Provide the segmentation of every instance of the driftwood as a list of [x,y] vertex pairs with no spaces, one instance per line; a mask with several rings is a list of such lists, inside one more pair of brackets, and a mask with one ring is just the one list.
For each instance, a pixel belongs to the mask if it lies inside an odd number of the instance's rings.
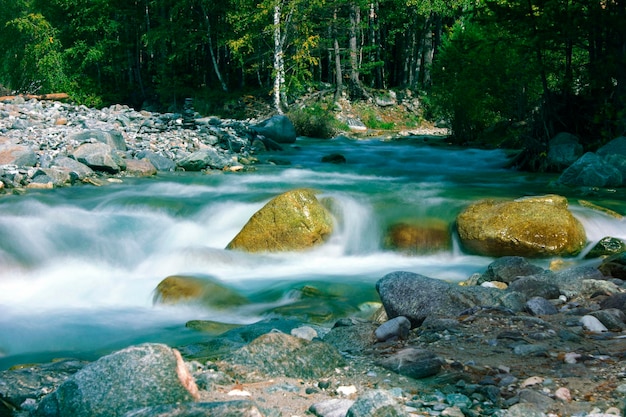
[[61,100],[66,99],[69,97],[67,93],[53,93],[49,94],[36,95],[26,94],[6,96],[0,96],[0,101],[9,101],[19,97],[22,97],[26,99],[49,100]]

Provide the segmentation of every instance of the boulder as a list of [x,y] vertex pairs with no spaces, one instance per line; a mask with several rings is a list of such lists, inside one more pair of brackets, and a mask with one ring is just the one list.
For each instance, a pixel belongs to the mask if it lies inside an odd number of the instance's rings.
[[344,362],[343,357],[332,345],[319,341],[311,341],[278,332],[272,332],[261,336],[225,358],[224,361],[235,368],[237,374],[248,375],[281,376],[293,378],[320,378],[333,374],[336,368],[342,366]]
[[227,246],[227,249],[241,250],[249,252],[264,252],[289,251],[309,249],[326,241],[333,229],[333,220],[331,214],[316,198],[314,191],[307,189],[297,189],[277,196],[254,214],[243,228]]
[[539,274],[534,276],[524,276],[510,283],[508,289],[511,291],[517,291],[529,298],[536,297],[541,297],[547,299],[557,299],[560,295],[560,290],[558,286],[551,282],[552,274],[549,270],[543,274]]
[[86,165],[92,169],[97,171],[101,171],[109,173],[117,173],[126,168],[126,162],[108,145],[103,143],[97,142],[95,143],[85,143],[79,146],[71,155],[74,159]]
[[32,167],[36,165],[38,161],[36,153],[29,147],[21,145],[14,145],[8,144],[0,146],[0,165],[14,165],[20,167]]
[[620,187],[623,183],[624,179],[619,169],[605,159],[595,153],[587,152],[580,158],[563,172],[557,181],[562,184],[570,186],[604,187]]
[[608,236],[603,238],[585,255],[585,259],[588,259],[614,255],[626,252],[626,242],[620,239]]
[[207,148],[191,153],[193,154],[188,155],[177,161],[177,166],[186,171],[200,171],[207,168],[220,170],[229,165],[229,161],[225,157],[221,155],[213,148]]
[[623,252],[610,256],[602,261],[598,268],[598,269],[604,276],[622,279],[622,280],[626,280],[626,252]]
[[51,166],[60,168],[75,173],[78,179],[82,180],[87,177],[93,176],[94,172],[91,168],[84,164],[72,158],[65,156],[59,155],[52,161]]
[[404,406],[398,403],[394,397],[389,391],[380,389],[369,390],[362,394],[357,399],[347,412],[346,417],[402,417],[409,416]]
[[617,138],[616,138],[611,141],[598,149],[596,152],[599,156],[605,157],[613,155],[619,155],[626,158],[626,136],[622,136]]
[[153,176],[157,174],[157,170],[151,162],[147,159],[143,159],[139,160],[135,159],[130,159],[126,161],[126,173],[133,176],[138,177],[144,177]]
[[231,289],[227,287],[217,279],[210,277],[200,277],[177,275],[164,278],[157,286],[155,290],[153,299],[154,303],[167,304],[177,304],[187,302],[199,303],[214,308],[225,308],[248,304],[247,299]]
[[159,171],[174,171],[176,168],[176,164],[170,159],[157,153],[150,151],[143,150],[137,153],[136,157],[139,159],[145,159],[149,160],[152,165]]
[[578,137],[569,133],[561,132],[549,141],[547,159],[548,165],[558,171],[560,171],[570,166],[583,155],[583,147],[579,142]]
[[178,351],[161,344],[146,344],[130,347],[103,357],[86,366],[63,382],[58,389],[44,398],[37,409],[37,415],[44,417],[110,417],[123,416],[126,412],[143,407],[192,401],[198,398],[198,389]]
[[296,142],[297,134],[294,125],[288,117],[283,115],[276,115],[259,123],[250,128],[259,134],[278,143],[288,144]]
[[570,256],[578,254],[583,248],[586,242],[586,234],[582,225],[567,208],[567,201],[564,197],[551,195],[507,201],[483,200],[468,206],[457,218],[457,229],[463,246],[471,252],[485,256],[502,256],[513,255],[531,257]]
[[80,143],[93,142],[95,141],[109,145],[113,149],[121,151],[127,151],[127,146],[125,140],[121,132],[114,130],[109,130],[107,131],[95,129],[93,130],[88,130],[72,135],[69,139]]
[[503,256],[488,265],[486,272],[481,275],[477,280],[476,285],[479,285],[485,282],[498,281],[509,284],[520,277],[538,274],[542,273],[544,271],[541,267],[531,264],[524,258],[520,256]]
[[434,221],[426,224],[417,224],[401,223],[393,225],[388,229],[385,238],[385,246],[388,248],[411,254],[419,254],[430,253],[447,250],[451,248],[451,235],[448,224],[438,221]]
[[406,348],[392,355],[378,361],[377,364],[387,369],[402,375],[417,379],[425,378],[435,375],[440,371],[442,363],[441,359],[436,356],[433,352],[424,349],[414,348]]
[[428,316],[455,317],[471,307],[482,306],[505,307],[518,312],[523,309],[526,298],[522,293],[478,286],[459,286],[411,272],[398,271],[386,275],[375,284],[386,312],[390,319],[400,316],[404,316],[410,320],[413,327],[421,325]]

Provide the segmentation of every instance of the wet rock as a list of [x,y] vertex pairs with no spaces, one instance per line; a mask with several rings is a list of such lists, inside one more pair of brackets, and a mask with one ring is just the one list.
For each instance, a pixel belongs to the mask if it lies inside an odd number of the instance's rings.
[[419,326],[429,316],[453,317],[470,308],[478,306],[501,306],[517,311],[522,310],[526,299],[521,293],[500,290],[493,288],[459,286],[410,272],[397,271],[389,274],[380,279],[376,284],[376,288],[389,318],[404,316],[410,320],[413,327]]
[[336,153],[326,155],[322,157],[321,161],[327,163],[339,164],[343,164],[347,162],[347,161],[344,155]]
[[332,345],[340,351],[352,354],[359,354],[368,349],[376,342],[375,333],[377,326],[371,322],[344,320],[338,322],[323,338],[324,341]]
[[526,310],[531,314],[535,316],[548,315],[553,315],[558,313],[557,308],[547,300],[541,297],[532,297],[526,304]]
[[221,155],[214,149],[210,148],[194,152],[178,161],[176,166],[186,171],[200,171],[208,168],[221,170],[222,169],[229,165],[229,161]]
[[296,378],[320,378],[328,375],[333,372],[336,367],[341,366],[344,362],[343,358],[336,349],[327,343],[316,341],[310,341],[278,332],[272,332],[259,337],[240,349],[234,352],[224,360],[236,369],[236,372],[245,375],[255,374],[269,376],[284,376]]
[[248,222],[232,241],[227,245],[227,249],[240,250],[251,252],[261,252],[292,251],[308,249],[324,243],[329,236],[333,229],[333,220],[331,214],[318,200],[311,189],[297,189],[280,195],[274,198],[252,216]]
[[626,280],[626,252],[622,252],[608,257],[598,266],[598,270],[605,276],[617,278],[621,279]]
[[614,308],[626,313],[626,293],[622,293],[618,294],[615,294],[606,298],[600,302],[600,307],[603,309],[612,309]]
[[595,153],[587,152],[563,172],[557,181],[563,185],[573,186],[602,187],[620,187],[623,182],[623,177],[620,171],[612,164],[602,157]]
[[[585,259],[589,259],[619,254],[625,252],[626,252],[626,243],[620,239],[608,236],[603,238],[591,249],[587,255],[585,255]],[[604,275],[610,275],[609,273]]]
[[191,302],[200,303],[215,308],[224,308],[247,304],[248,300],[233,290],[229,288],[217,279],[209,276],[200,277],[177,275],[164,278],[157,286],[154,293],[154,303],[171,304],[177,304],[187,302]]
[[208,402],[190,403],[162,405],[151,407],[147,407],[125,413],[122,417],[198,417],[202,416],[221,417],[263,417],[264,415],[253,401],[243,400],[219,402]]
[[345,417],[399,417],[408,416],[408,415],[403,406],[400,405],[395,399],[392,394],[385,390],[378,389],[367,391],[358,397],[354,404],[350,408]]
[[378,327],[375,331],[375,336],[378,341],[386,341],[392,339],[398,339],[402,340],[406,339],[408,335],[411,328],[411,323],[407,318],[403,316],[399,316],[387,321]]
[[194,381],[178,352],[164,345],[158,344],[146,344],[127,348],[103,357],[83,368],[60,385],[58,389],[43,399],[37,410],[37,415],[44,417],[101,417],[123,416],[126,412],[142,407],[191,401],[197,398],[198,392]]
[[510,255],[531,257],[570,256],[578,254],[586,244],[586,234],[582,225],[567,208],[567,200],[563,197],[550,195],[548,196],[532,197],[509,201],[482,200],[467,207],[457,218],[457,229],[462,243],[469,251],[486,256],[505,256]]
[[504,256],[489,264],[485,272],[479,278],[476,284],[477,286],[487,281],[499,281],[509,284],[521,277],[540,274],[544,272],[543,268],[532,264],[522,256]]
[[260,135],[262,135],[276,142],[285,144],[294,143],[297,137],[295,128],[289,117],[282,115],[277,115],[263,121],[258,124],[250,127]]
[[425,253],[430,253],[449,249],[451,246],[451,235],[448,224],[441,222],[431,222],[427,224],[413,224],[403,223],[392,225],[387,232],[385,238],[385,246],[392,249],[412,254]]
[[436,375],[441,370],[442,361],[434,353],[424,349],[412,348],[406,348],[388,357],[379,360],[377,364],[387,369],[402,375],[417,379],[425,378]]

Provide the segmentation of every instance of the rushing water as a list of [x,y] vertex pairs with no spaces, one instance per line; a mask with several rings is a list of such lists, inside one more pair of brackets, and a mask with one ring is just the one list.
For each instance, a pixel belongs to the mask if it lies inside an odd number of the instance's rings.
[[[181,344],[206,337],[183,326],[187,320],[200,319],[239,323],[253,322],[297,301],[305,285],[313,286],[335,314],[353,313],[376,299],[374,282],[390,271],[405,270],[456,282],[484,269],[493,259],[465,254],[455,241],[451,251],[421,256],[408,256],[383,249],[381,243],[385,228],[398,221],[436,218],[452,223],[456,215],[471,202],[487,197],[510,198],[556,192],[569,197],[572,211],[584,224],[591,243],[609,235],[626,239],[625,223],[576,203],[581,197],[622,213],[626,212],[623,191],[578,195],[550,187],[555,176],[520,173],[506,169],[506,154],[499,150],[453,149],[429,146],[413,141],[396,142],[335,140],[323,141],[299,139],[296,144],[274,158],[291,161],[290,165],[260,166],[256,173],[170,174],[151,179],[134,179],[100,188],[84,186],[48,191],[30,191],[25,195],[0,197],[0,369],[19,363],[70,355],[91,358],[117,348],[144,341],[161,341]],[[336,231],[328,243],[309,252],[278,254],[245,254],[223,250],[253,213],[274,196],[297,187],[312,187],[335,200]],[[218,310],[196,305],[153,306],[154,287],[164,278],[172,274],[211,275],[250,299],[249,305]],[[348,164],[321,164],[321,157],[336,151],[346,156]]]

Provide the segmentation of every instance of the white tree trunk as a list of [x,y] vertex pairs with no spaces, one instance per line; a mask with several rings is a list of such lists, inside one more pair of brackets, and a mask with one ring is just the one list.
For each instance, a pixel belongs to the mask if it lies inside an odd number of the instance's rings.
[[282,107],[282,98],[284,94],[285,72],[284,64],[283,41],[281,33],[281,25],[282,5],[280,0],[278,0],[274,8],[274,71],[275,75],[273,92],[274,98],[274,107],[279,114],[283,114]]

